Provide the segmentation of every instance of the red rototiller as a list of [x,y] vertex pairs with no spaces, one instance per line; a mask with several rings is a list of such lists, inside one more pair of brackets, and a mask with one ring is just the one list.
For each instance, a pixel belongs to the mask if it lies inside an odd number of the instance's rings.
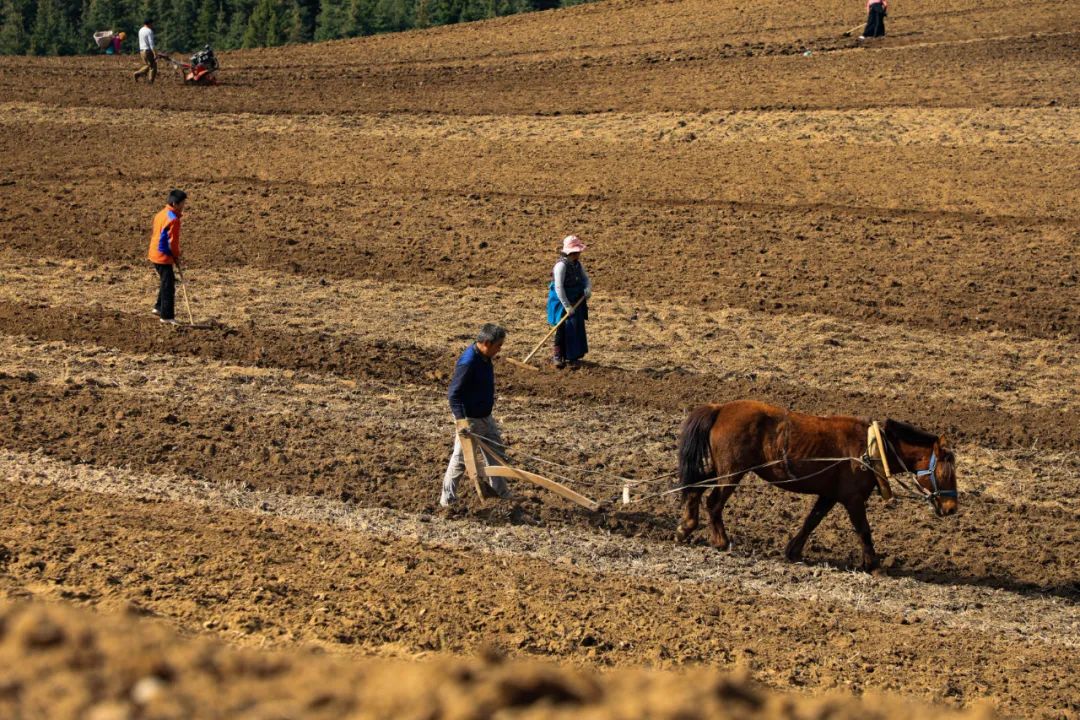
[[158,57],[165,60],[178,69],[182,76],[185,84],[200,85],[217,85],[216,73],[219,68],[219,64],[211,47],[207,45],[201,50],[192,55],[189,63],[183,63],[173,59],[167,55],[158,52]]

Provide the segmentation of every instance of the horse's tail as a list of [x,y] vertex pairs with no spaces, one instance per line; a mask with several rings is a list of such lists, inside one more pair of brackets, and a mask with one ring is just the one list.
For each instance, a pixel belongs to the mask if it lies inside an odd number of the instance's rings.
[[690,492],[693,486],[703,484],[710,478],[711,457],[710,442],[711,431],[721,410],[720,405],[703,405],[693,410],[682,425],[678,446],[679,468],[679,486],[685,493]]

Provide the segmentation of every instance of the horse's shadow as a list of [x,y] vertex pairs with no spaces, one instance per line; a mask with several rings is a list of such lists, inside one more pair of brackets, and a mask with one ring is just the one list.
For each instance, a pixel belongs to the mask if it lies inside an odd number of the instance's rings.
[[[951,587],[964,586],[994,589],[1025,596],[1058,597],[1074,603],[1080,603],[1080,578],[1044,584],[1019,579],[1007,574],[980,574],[965,572],[959,568],[937,569],[904,567],[902,558],[892,558],[882,555],[883,564],[878,574],[886,579],[909,579],[922,583]],[[814,557],[809,554],[797,563],[809,567],[819,567],[843,572],[862,571],[855,559],[844,557],[827,557],[829,549],[818,549]],[[767,552],[763,555],[773,561],[786,562],[781,555]]]
[[905,568],[901,566],[888,568],[888,576],[896,578],[907,578],[929,584],[952,586],[961,585],[995,589],[1026,596],[1038,595],[1061,598],[1074,603],[1080,603],[1080,578],[1055,583],[1043,584],[1018,579],[1008,575],[984,575],[968,573],[955,569],[941,570]]
[[[1041,583],[1020,579],[1006,573],[972,573],[956,567],[938,569],[923,567],[906,567],[902,556],[885,555],[882,575],[892,578],[906,578],[929,584],[945,586],[967,586],[1001,590],[1019,595],[1056,597],[1080,604],[1080,577],[1051,583]],[[663,542],[674,535],[675,523],[658,517],[650,512],[631,512],[620,511],[613,514],[617,521],[613,523],[610,515],[598,514],[602,520],[593,524],[613,532],[631,537],[636,536]],[[819,567],[848,572],[859,570],[858,560],[838,553],[831,547],[816,546],[809,549],[800,564],[811,567]],[[769,561],[787,563],[778,549],[767,549],[772,539],[745,539],[755,547],[754,556]],[[706,539],[698,534],[690,544],[704,548],[709,547]],[[740,554],[740,543],[737,539],[730,552]]]

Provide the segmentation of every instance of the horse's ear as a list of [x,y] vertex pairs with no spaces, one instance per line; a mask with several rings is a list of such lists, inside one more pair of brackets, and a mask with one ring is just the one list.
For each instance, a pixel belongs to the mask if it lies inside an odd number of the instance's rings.
[[938,436],[937,445],[940,450],[948,450],[949,446],[945,435]]

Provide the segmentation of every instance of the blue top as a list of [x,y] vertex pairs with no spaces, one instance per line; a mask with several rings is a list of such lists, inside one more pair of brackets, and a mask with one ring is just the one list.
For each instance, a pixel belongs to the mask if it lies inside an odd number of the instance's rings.
[[495,379],[492,361],[482,354],[474,342],[465,350],[457,361],[448,392],[449,405],[455,419],[488,417],[492,412],[495,400]]
[[[580,261],[572,261],[563,254],[556,263],[553,269],[554,278],[549,284],[549,291],[547,307],[547,318],[549,325],[557,325],[562,318],[566,311],[566,307],[573,307],[590,288],[590,281]],[[581,314],[581,319],[588,319],[587,302],[577,309]],[[562,268],[561,278],[558,270]]]

